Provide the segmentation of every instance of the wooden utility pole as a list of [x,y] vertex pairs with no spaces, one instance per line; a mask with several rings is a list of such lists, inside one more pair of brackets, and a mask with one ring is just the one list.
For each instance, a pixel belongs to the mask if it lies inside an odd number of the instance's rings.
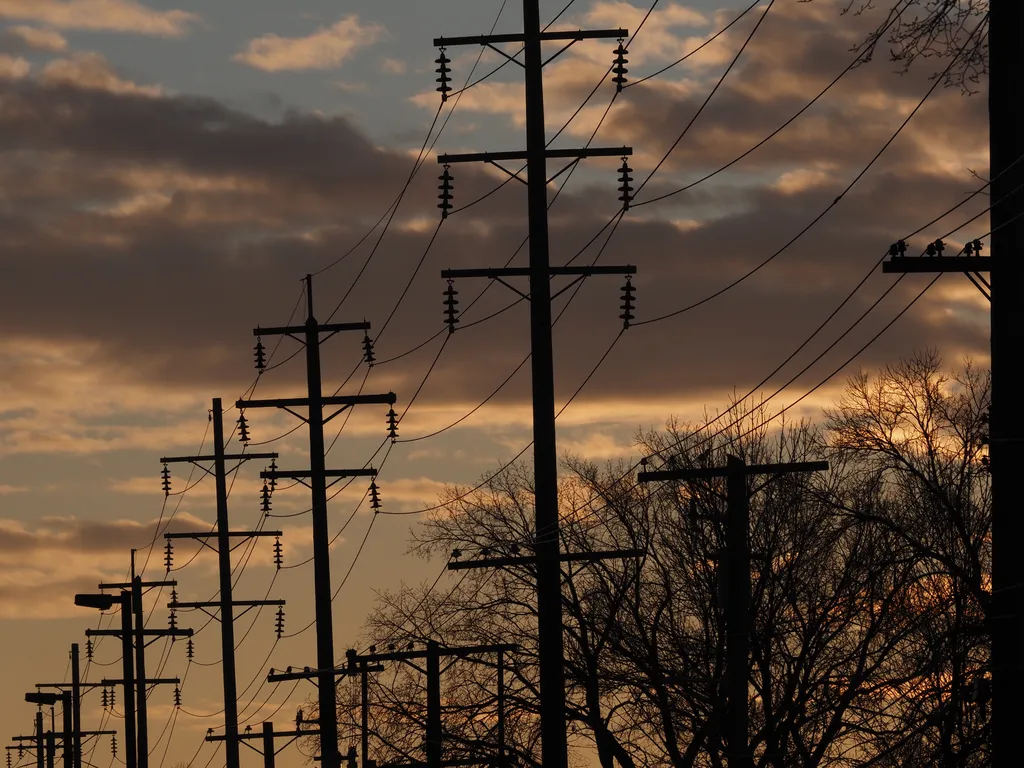
[[[573,43],[586,39],[619,39],[620,43],[629,33],[623,29],[548,33],[540,28],[539,0],[523,0],[524,33],[435,39],[434,44],[441,48],[441,97],[447,96],[447,59],[443,52],[448,45],[479,45],[492,47],[501,43],[522,43],[524,60],[508,57],[524,68],[526,105],[526,151],[448,155],[439,156],[438,162],[444,166],[441,202],[442,216],[451,208],[450,164],[486,161],[522,182],[520,175],[504,169],[501,162],[526,160],[529,231],[529,268],[446,270],[441,275],[449,280],[449,329],[454,332],[454,277],[486,277],[499,280],[513,276],[528,276],[529,291],[514,290],[530,302],[533,417],[533,443],[535,470],[535,519],[542,762],[546,768],[566,768],[568,762],[562,624],[553,351],[552,346],[551,277],[555,275],[586,276],[598,274],[634,274],[633,267],[554,267],[550,266],[547,193],[550,180],[547,168],[548,159],[569,159],[566,169],[585,157],[621,156],[623,160],[623,204],[628,207],[630,196],[626,158],[633,153],[630,148],[549,150],[546,140],[543,67]],[[542,55],[542,42],[566,42],[565,46],[545,62]],[[616,71],[618,78],[625,74],[621,54]],[[631,306],[623,317],[627,327]]]
[[[237,743],[244,743],[252,749],[264,757],[264,768],[275,768],[276,756],[281,751],[299,738],[303,737],[319,735],[319,730],[315,728],[309,729],[299,728],[303,721],[297,718],[295,730],[275,731],[272,722],[264,721],[260,733],[250,731],[247,726],[246,731],[237,735],[234,740]],[[205,740],[211,742],[222,741],[231,742],[227,735],[218,735],[208,733]],[[259,739],[262,743],[262,747],[254,747],[246,742]],[[288,738],[287,742],[280,747],[276,746],[276,738]]]
[[746,479],[753,475],[774,475],[821,471],[828,470],[828,462],[802,462],[775,464],[747,465],[743,459],[729,455],[726,467],[678,469],[638,473],[638,482],[677,481],[725,477],[727,502],[725,569],[726,577],[726,640],[727,756],[729,768],[754,768],[753,750],[749,742],[749,648],[752,621],[749,530],[749,492]]
[[[233,538],[280,537],[282,531],[230,531],[228,516],[227,476],[236,471],[246,461],[255,459],[276,460],[277,453],[255,453],[225,454],[222,400],[215,397],[212,402],[212,412],[214,453],[210,455],[160,458],[163,464],[188,462],[215,476],[217,523],[215,532],[165,533],[166,540],[186,538],[198,540],[208,547],[210,538],[216,540],[215,550],[219,560],[219,600],[203,602],[179,602],[176,598],[167,604],[170,610],[218,608],[221,627],[225,728],[225,760],[227,768],[239,768],[238,710],[235,663],[234,606],[244,606],[247,610],[257,606],[284,606],[284,600],[233,601],[231,553]],[[231,469],[227,469],[227,461],[237,462]],[[213,462],[212,474],[204,465]]]
[[[1024,716],[1024,704],[1019,693],[1024,687],[1024,562],[1018,550],[1024,537],[1024,519],[1019,512],[1019,479],[1015,476],[1024,459],[1024,410],[1020,406],[1020,376],[1018,370],[1020,351],[1024,346],[1024,260],[1020,259],[1024,242],[1024,28],[1024,5],[1018,0],[988,0],[990,188],[991,257],[981,257],[978,240],[968,246],[962,256],[942,256],[941,240],[931,245],[927,258],[905,258],[906,244],[895,243],[882,270],[891,273],[965,273],[990,303],[991,351],[991,393],[989,450],[992,515],[992,601],[985,609],[992,645],[990,666],[992,677],[991,738],[990,766],[1008,768],[1019,764],[1019,724]],[[991,273],[991,284],[982,275],[983,271]]]
[[[289,336],[303,343],[306,349],[307,394],[306,398],[282,398],[259,400],[239,400],[236,404],[239,409],[274,407],[298,415],[294,408],[305,408],[308,415],[298,417],[308,424],[310,469],[306,471],[265,471],[260,476],[269,480],[289,478],[305,482],[311,490],[315,615],[316,625],[318,680],[318,710],[322,768],[340,768],[341,756],[337,745],[338,735],[333,670],[334,652],[327,496],[327,478],[376,477],[375,469],[326,470],[325,462],[324,425],[344,410],[359,404],[395,404],[395,393],[346,396],[322,396],[320,347],[322,333],[333,334],[344,331],[368,331],[370,323],[319,324],[315,317],[313,307],[312,276],[306,275],[307,317],[305,325],[254,329],[255,337],[278,335]],[[324,418],[324,406],[340,406],[336,412]],[[257,367],[261,369],[260,362],[261,341],[257,346]],[[371,482],[371,490],[375,494],[376,486]]]

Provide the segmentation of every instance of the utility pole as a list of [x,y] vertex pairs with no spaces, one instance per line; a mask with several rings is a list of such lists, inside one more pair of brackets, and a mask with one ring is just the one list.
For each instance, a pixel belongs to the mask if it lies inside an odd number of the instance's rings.
[[82,768],[82,738],[81,715],[81,681],[79,643],[71,643],[71,666],[72,688],[70,692],[70,700],[65,702],[65,707],[70,706],[70,723],[68,723],[69,716],[65,711],[65,740],[70,732],[71,739],[72,768]]
[[799,462],[776,464],[749,465],[741,458],[729,455],[726,467],[708,468],[688,468],[638,473],[638,482],[679,481],[725,477],[727,504],[726,537],[726,640],[727,756],[729,768],[754,768],[753,750],[749,742],[749,648],[752,621],[749,528],[749,492],[746,479],[753,475],[772,475],[773,479],[786,474],[824,471],[828,469],[828,462]]
[[[981,258],[978,240],[961,257],[943,257],[930,246],[934,258],[902,258],[906,244],[896,243],[890,253],[894,258],[882,265],[885,272],[964,272],[990,301],[991,353],[991,396],[989,453],[991,473],[992,534],[992,601],[985,611],[992,642],[990,667],[992,676],[991,743],[990,764],[995,768],[1008,768],[1019,763],[1019,724],[1024,716],[1020,693],[1024,684],[1024,564],[1017,551],[1024,534],[1024,519],[1019,513],[1019,481],[1016,474],[1024,459],[1024,411],[1019,406],[1020,386],[1017,365],[1024,338],[1024,262],[1020,259],[1024,241],[1024,161],[1024,6],[1017,0],[989,0],[988,8],[990,187],[991,258]],[[978,273],[991,272],[991,285]]]
[[[631,148],[556,150],[547,149],[544,101],[543,67],[577,41],[588,39],[619,39],[618,57],[613,68],[619,89],[625,81],[625,50],[621,44],[628,34],[625,29],[547,33],[540,28],[539,0],[523,0],[524,33],[435,39],[433,44],[441,49],[439,89],[444,100],[449,89],[446,49],[450,45],[481,45],[493,48],[500,43],[522,43],[524,61],[505,56],[524,68],[526,105],[526,151],[451,155],[442,155],[437,160],[444,167],[440,208],[444,217],[451,208],[451,164],[486,161],[522,182],[520,175],[503,168],[500,162],[526,160],[529,228],[529,268],[446,270],[441,275],[449,280],[447,298],[450,333],[455,331],[456,316],[453,281],[457,277],[486,277],[499,280],[513,276],[528,276],[529,292],[512,289],[530,301],[530,309],[535,480],[535,519],[542,762],[546,768],[566,768],[568,764],[562,622],[553,351],[550,277],[557,275],[582,277],[599,274],[627,274],[622,320],[627,328],[632,317],[632,287],[627,277],[635,273],[634,267],[551,267],[547,211],[549,182],[585,157],[622,156],[622,203],[628,209],[632,191],[626,158],[632,154]],[[545,61],[542,57],[542,42],[561,41],[567,45]],[[547,160],[568,158],[569,164],[553,177],[548,177]]]
[[[264,366],[262,336],[289,336],[304,344],[306,352],[307,397],[303,398],[282,398],[259,400],[240,400],[235,404],[239,409],[272,407],[287,410],[308,424],[310,469],[306,471],[266,471],[261,473],[262,478],[273,481],[289,477],[305,483],[311,490],[315,614],[317,647],[317,664],[320,674],[318,685],[318,710],[322,768],[341,768],[341,755],[337,747],[338,735],[335,692],[333,681],[334,653],[331,579],[329,553],[330,538],[327,514],[327,478],[376,477],[376,470],[369,468],[327,471],[325,464],[324,425],[346,409],[361,404],[387,404],[393,406],[396,401],[395,393],[347,396],[322,396],[320,348],[322,332],[331,335],[345,331],[369,331],[370,323],[321,324],[315,319],[311,275],[306,275],[307,318],[304,325],[253,329],[257,338],[256,367],[262,372]],[[380,506],[376,483],[371,479],[370,492],[371,506],[375,513]],[[396,436],[393,408],[388,414],[392,439]],[[324,419],[324,406],[339,406],[338,410]],[[299,416],[294,408],[307,408],[306,417]],[[367,335],[364,345],[369,348]]]
[[[255,733],[247,726],[245,732],[237,735],[235,739],[236,743],[244,743],[252,749],[264,757],[264,768],[275,768],[276,755],[300,737],[319,735],[319,729],[300,729],[303,722],[300,709],[295,729],[286,731],[275,731],[272,722],[264,721],[260,733]],[[214,735],[211,728],[206,737],[206,741],[214,742],[219,741],[231,741],[226,734],[222,735]],[[262,749],[248,744],[248,740],[262,740]],[[276,738],[289,738],[286,743],[280,747],[276,747]]]
[[[167,465],[171,463],[190,463],[215,476],[217,523],[215,532],[165,533],[168,570],[171,562],[172,540],[184,538],[195,539],[209,547],[208,539],[216,539],[216,550],[219,561],[219,600],[204,602],[179,602],[174,592],[168,606],[173,612],[178,609],[197,609],[218,608],[221,628],[225,726],[225,759],[227,768],[239,768],[240,762],[238,735],[238,709],[235,662],[234,606],[242,606],[249,610],[256,606],[279,606],[279,617],[284,618],[280,609],[286,602],[281,600],[233,601],[232,566],[231,561],[232,539],[274,536],[279,540],[282,531],[251,531],[231,532],[228,518],[227,475],[238,470],[243,463],[253,459],[276,460],[277,453],[225,454],[222,400],[215,397],[212,402],[212,411],[214,454],[209,455],[160,458],[165,468],[165,493],[169,493]],[[241,442],[248,443],[248,436],[244,415],[239,420]],[[265,511],[269,511],[269,496],[265,487],[264,500]],[[226,465],[227,461],[238,462],[229,472]],[[278,621],[278,638],[283,630],[283,621]],[[215,466],[212,473],[204,465],[210,462]]]
[[[368,700],[366,675],[369,665],[389,661],[404,663],[426,675],[427,701],[425,751],[426,762],[421,764],[428,768],[447,768],[464,765],[479,765],[481,761],[479,757],[466,760],[443,760],[442,696],[441,689],[441,658],[467,659],[474,655],[496,653],[501,660],[505,652],[517,652],[520,646],[513,644],[493,644],[442,648],[436,640],[428,640],[424,650],[396,650],[392,645],[385,653],[378,653],[373,646],[368,654],[359,654],[352,648],[346,652],[347,670],[351,676],[361,671],[363,688],[362,699],[363,719],[362,728],[363,750],[363,765],[368,767]],[[499,680],[499,710],[498,717],[500,738],[504,736],[503,681]],[[505,745],[503,741],[499,744],[499,755],[503,757]],[[423,659],[426,665],[422,668],[413,662]],[[404,763],[401,765],[422,765],[418,763]]]
[[[191,637],[194,630],[171,627],[164,629],[146,629],[142,597],[144,589],[159,587],[176,587],[177,581],[144,581],[135,574],[135,550],[131,550],[131,582],[99,584],[99,589],[130,589],[128,603],[130,610],[126,612],[122,601],[122,629],[86,629],[86,637],[105,636],[118,636],[122,638],[123,652],[127,651],[130,660],[125,663],[125,672],[129,672],[132,640],[134,640],[135,667],[134,672],[135,691],[132,695],[128,690],[133,676],[129,673],[116,683],[125,686],[126,726],[126,741],[128,741],[128,704],[130,695],[134,696],[135,718],[135,768],[148,768],[148,741],[147,686],[153,682],[146,678],[145,659],[146,638],[173,637]],[[80,598],[101,597],[92,595],[76,595],[76,605],[92,605],[94,601],[87,600],[80,602]],[[126,753],[131,751],[130,745],[126,745]],[[113,601],[113,597],[103,596]]]

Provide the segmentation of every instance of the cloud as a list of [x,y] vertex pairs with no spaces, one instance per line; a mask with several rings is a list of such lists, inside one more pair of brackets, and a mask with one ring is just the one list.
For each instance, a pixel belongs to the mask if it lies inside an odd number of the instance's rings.
[[26,492],[30,489],[24,486],[16,486],[0,483],[0,496]]
[[71,58],[56,59],[47,64],[40,75],[40,80],[44,85],[55,86],[74,86],[79,88],[104,90],[116,94],[130,94],[155,97],[162,93],[162,89],[157,85],[141,86],[120,77],[109,63],[102,55],[92,52],[75,53]]
[[13,44],[21,49],[51,52],[57,52],[65,50],[68,45],[66,38],[57,31],[21,25],[14,25],[6,28],[0,36],[1,44]]
[[386,74],[395,75],[402,75],[406,74],[408,68],[406,62],[399,59],[396,59],[387,57],[381,60],[381,71]]
[[196,14],[178,10],[158,11],[143,5],[135,0],[27,0],[0,0],[0,18],[15,19],[36,22],[63,29],[122,32],[167,37],[180,37],[187,33],[192,25],[200,20]]
[[17,80],[26,76],[31,71],[31,64],[23,58],[19,57],[15,57],[5,54],[0,54],[0,80]]
[[329,27],[322,27],[307,37],[287,38],[270,33],[249,42],[245,50],[235,55],[234,60],[255,68],[270,72],[336,68],[361,48],[371,46],[385,37],[386,29],[378,23],[361,23],[357,15],[349,15]]

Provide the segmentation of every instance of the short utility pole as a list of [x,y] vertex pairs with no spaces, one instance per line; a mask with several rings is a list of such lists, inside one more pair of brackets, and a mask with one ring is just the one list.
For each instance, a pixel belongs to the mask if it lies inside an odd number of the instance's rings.
[[741,458],[729,455],[726,467],[708,468],[686,468],[658,471],[646,471],[638,474],[638,482],[679,481],[725,477],[727,504],[725,568],[726,576],[726,643],[727,755],[729,768],[754,768],[753,752],[749,740],[749,650],[752,621],[749,530],[750,523],[748,477],[754,475],[780,475],[828,470],[828,462],[802,462],[749,465]]
[[[523,0],[524,33],[435,39],[433,43],[441,49],[439,78],[442,101],[448,97],[448,60],[444,52],[448,45],[478,45],[490,47],[524,68],[526,105],[526,152],[508,152],[442,155],[437,160],[444,168],[439,206],[444,217],[451,209],[451,164],[485,161],[527,185],[529,229],[529,268],[446,270],[441,275],[449,281],[447,300],[450,333],[458,321],[453,280],[458,277],[487,277],[504,283],[503,277],[528,277],[528,291],[513,290],[530,302],[533,415],[533,442],[535,473],[535,520],[542,764],[547,768],[567,768],[568,758],[563,650],[554,378],[552,339],[551,280],[553,276],[575,276],[577,281],[596,274],[626,274],[622,320],[627,328],[632,317],[632,286],[627,278],[636,272],[633,267],[552,267],[550,260],[547,193],[549,183],[585,157],[622,156],[620,199],[627,210],[632,197],[627,159],[632,153],[631,147],[548,150],[545,126],[543,67],[576,42],[588,39],[619,39],[613,79],[620,89],[625,81],[625,29],[565,32],[549,32],[541,30],[539,0]],[[505,43],[521,43],[524,56],[522,63],[494,46]],[[565,42],[563,48],[545,60],[541,52],[543,42]],[[501,166],[508,161],[525,161],[527,179]],[[567,159],[568,165],[549,178],[547,167],[548,159]]]
[[[366,674],[369,665],[392,661],[402,662],[426,675],[427,689],[425,763],[405,762],[400,766],[424,766],[428,768],[450,768],[467,765],[478,765],[483,761],[479,756],[464,760],[443,760],[443,744],[441,675],[454,661],[442,669],[441,659],[466,659],[483,654],[498,654],[499,662],[498,703],[499,765],[503,763],[505,754],[504,731],[505,718],[504,703],[503,654],[517,652],[521,648],[515,644],[497,644],[451,647],[442,647],[437,641],[429,640],[423,650],[397,650],[390,646],[387,652],[379,653],[373,647],[368,654],[358,654],[353,648],[346,652],[347,669],[351,676],[361,671],[363,679],[362,707],[363,711],[362,734],[364,767],[368,766],[368,711],[369,707]],[[422,668],[413,662],[423,660],[425,664]],[[387,764],[392,768],[398,765]]]
[[[125,602],[122,596],[122,629],[86,629],[86,637],[115,636],[122,638],[123,653],[127,651],[129,662],[125,662],[126,673],[120,682],[127,689],[134,676],[134,700],[136,725],[135,768],[148,768],[149,747],[148,741],[147,688],[150,683],[146,676],[145,659],[146,638],[152,638],[151,642],[162,637],[192,637],[192,628],[183,629],[173,626],[166,629],[146,629],[143,602],[143,589],[176,587],[177,582],[172,580],[145,581],[135,574],[135,549],[131,553],[131,582],[121,583],[100,583],[99,589],[131,589],[127,603],[130,607],[127,627],[125,623]],[[75,604],[99,608],[101,601],[95,598],[109,598],[108,608],[114,603],[114,597],[107,595],[76,595]],[[133,639],[134,645],[135,664],[134,675],[127,674]],[[128,738],[127,732],[129,693],[125,690],[126,719],[126,742]],[[130,747],[126,744],[126,759]]]
[[[302,398],[249,399],[236,401],[237,408],[279,408],[291,413],[308,424],[310,469],[301,471],[266,471],[261,473],[262,478],[275,482],[280,479],[294,479],[307,484],[311,491],[315,615],[317,648],[317,666],[321,673],[318,688],[318,709],[322,768],[340,768],[342,760],[338,747],[337,706],[333,681],[334,651],[327,495],[327,478],[370,477],[371,508],[376,512],[380,504],[374,468],[326,470],[324,425],[347,409],[362,404],[395,404],[395,393],[346,396],[324,396],[322,392],[320,347],[323,332],[331,336],[342,331],[369,331],[370,323],[321,324],[315,319],[311,275],[306,275],[307,318],[304,325],[253,329],[256,340],[256,368],[261,371],[266,367],[261,336],[288,336],[305,345],[306,355],[307,396]],[[392,438],[396,437],[393,407],[388,415]],[[338,410],[325,419],[323,412],[325,406],[337,406]],[[367,335],[363,340],[368,358],[371,345]],[[295,408],[307,409],[304,417]]]
[[[315,728],[302,729],[301,725],[305,722],[301,718],[302,709],[300,709],[294,730],[275,731],[272,722],[264,721],[260,733],[253,732],[248,725],[244,733],[238,734],[236,740],[264,757],[264,768],[275,768],[276,755],[299,738],[319,735],[319,730]],[[207,742],[228,741],[227,735],[215,735],[211,728],[206,737]],[[287,742],[279,747],[275,746],[277,738],[288,738]],[[261,740],[262,748],[248,744],[252,740]]]
[[[190,463],[215,477],[217,528],[212,532],[165,533],[167,571],[172,567],[172,539],[194,539],[216,551],[219,562],[219,599],[205,602],[180,602],[175,591],[168,606],[172,613],[179,609],[219,609],[219,614],[210,614],[220,620],[222,647],[222,670],[225,722],[225,754],[226,768],[240,768],[238,733],[238,703],[235,661],[234,607],[243,607],[245,612],[257,606],[279,606],[278,638],[283,630],[283,600],[263,600],[235,601],[233,595],[231,553],[234,547],[232,541],[264,537],[276,537],[275,554],[279,553],[281,531],[231,531],[229,526],[227,478],[249,460],[276,460],[278,453],[249,453],[227,454],[225,447],[222,400],[214,397],[211,412],[214,451],[213,455],[163,457],[165,494],[170,493],[168,465],[172,463]],[[239,437],[244,446],[249,441],[247,425],[243,414],[239,420]],[[265,512],[270,512],[270,491],[264,483],[263,503]],[[227,461],[236,462],[231,469],[227,468]],[[206,465],[213,462],[212,472]],[[277,564],[280,569],[280,558],[276,557]]]

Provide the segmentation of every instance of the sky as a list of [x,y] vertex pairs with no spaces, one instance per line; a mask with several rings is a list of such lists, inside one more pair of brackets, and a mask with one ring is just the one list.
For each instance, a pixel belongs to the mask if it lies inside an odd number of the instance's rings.
[[[12,735],[31,732],[33,709],[20,696],[38,682],[66,680],[67,652],[99,618],[72,604],[73,595],[125,577],[133,547],[148,579],[163,577],[162,532],[208,530],[214,517],[212,481],[175,465],[169,498],[161,491],[159,457],[208,451],[210,398],[223,397],[231,432],[235,400],[254,383],[252,328],[303,320],[300,279],[312,272],[317,319],[371,322],[377,365],[360,365],[361,334],[339,334],[323,344],[325,390],[397,393],[400,441],[375,455],[384,514],[371,515],[355,483],[330,504],[335,638],[339,655],[356,644],[377,592],[435,580],[445,565],[406,556],[415,511],[434,504],[447,485],[472,483],[516,456],[530,441],[528,312],[512,291],[480,281],[458,280],[463,326],[449,338],[443,326],[443,269],[526,264],[525,188],[489,166],[453,165],[455,211],[438,229],[437,154],[523,149],[522,71],[491,51],[450,47],[453,86],[477,84],[439,105],[433,37],[517,31],[522,22],[519,2],[187,0],[0,0],[0,633],[6,685],[0,715]],[[552,184],[551,263],[635,265],[636,325],[620,334],[620,276],[590,278],[555,299],[556,396],[560,452],[602,461],[638,457],[632,438],[674,416],[696,423],[754,388],[772,412],[817,420],[858,366],[870,371],[926,346],[937,348],[952,366],[967,357],[987,363],[987,304],[966,279],[948,274],[917,300],[928,278],[884,276],[876,266],[892,241],[907,237],[914,253],[939,236],[954,250],[987,232],[985,82],[970,95],[929,78],[946,62],[930,58],[904,74],[882,44],[872,61],[848,70],[858,43],[882,21],[881,10],[843,14],[844,2],[678,3],[646,0],[543,0],[540,17],[557,29],[642,28],[629,46],[629,78],[655,74],[715,37],[694,56],[617,95],[605,76],[617,40],[579,42],[547,66],[546,123],[553,148],[631,145],[636,204],[618,220],[618,158],[588,159]],[[307,495],[302,487],[278,489],[267,526],[282,530],[286,569],[275,570],[270,541],[236,551],[238,599],[285,598],[287,638],[275,643],[272,611],[250,612],[236,628],[243,723],[287,723],[314,688],[264,683],[267,668],[314,664],[311,551]],[[221,759],[201,738],[221,710],[218,625],[201,614],[178,614],[179,625],[197,629],[195,663],[187,664],[183,642],[150,646],[164,674],[185,679],[177,715],[167,688],[150,696],[151,747],[161,766]],[[384,441],[386,408],[366,405],[328,424],[328,467],[362,467]],[[253,450],[277,450],[284,470],[308,464],[306,437],[289,413],[248,410]],[[305,374],[299,345],[266,337],[272,368],[256,381],[257,397],[302,396]],[[172,570],[181,600],[208,600],[215,589],[216,558],[182,541]],[[234,478],[229,505],[233,528],[260,524],[258,462],[249,462]],[[107,676],[118,655],[109,640],[99,643],[87,679]],[[84,725],[109,727],[95,691],[86,698]],[[154,627],[165,624],[167,593],[147,596]],[[285,767],[304,763],[292,747],[278,758]],[[92,762],[116,765],[103,743]]]

